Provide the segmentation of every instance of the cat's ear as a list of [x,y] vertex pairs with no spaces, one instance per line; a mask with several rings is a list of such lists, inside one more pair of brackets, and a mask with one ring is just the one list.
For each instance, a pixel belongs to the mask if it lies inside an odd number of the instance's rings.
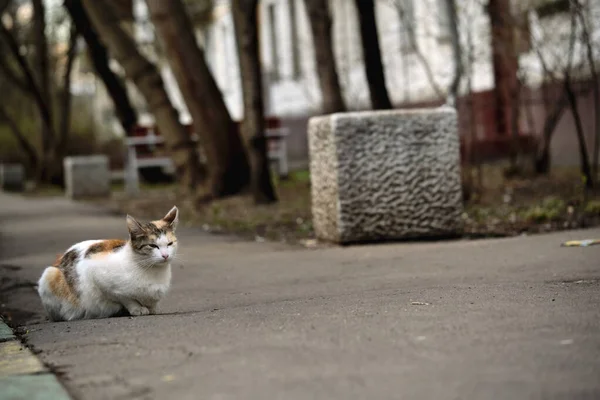
[[178,209],[175,205],[165,216],[162,220],[173,230],[175,230],[177,226],[178,222]]
[[143,234],[144,230],[141,224],[131,216],[127,214],[127,225],[131,238],[139,236]]

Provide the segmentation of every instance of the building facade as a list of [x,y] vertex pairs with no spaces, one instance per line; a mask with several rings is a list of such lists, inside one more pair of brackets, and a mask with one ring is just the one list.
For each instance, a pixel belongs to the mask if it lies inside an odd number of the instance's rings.
[[[446,0],[375,0],[382,60],[389,94],[396,107],[435,103],[445,100],[454,69],[448,14],[445,8]],[[265,106],[267,114],[281,117],[292,131],[289,148],[291,160],[307,160],[306,123],[309,117],[319,112],[321,97],[316,72],[313,42],[304,0],[261,0],[258,25],[259,31],[261,60],[264,72]],[[512,2],[515,27],[515,38],[518,51],[519,79],[523,85],[534,90],[550,79],[559,80],[564,76],[570,40],[569,0],[521,0]],[[241,120],[243,112],[240,76],[233,21],[229,0],[215,0],[211,24],[197,33],[199,43],[204,46],[207,60],[233,118]],[[328,0],[332,19],[333,43],[339,78],[348,108],[355,110],[370,108],[358,23],[354,0]],[[487,0],[458,0],[457,4],[459,31],[464,72],[460,87],[460,94],[486,92],[494,88],[490,24],[486,8]],[[153,44],[156,39],[143,0],[134,0],[135,36],[148,56],[160,66],[169,95],[181,115],[182,122],[190,122],[190,117],[167,62],[157,55]],[[600,60],[600,1],[588,1],[585,15],[591,29],[588,33],[594,50],[594,60]],[[570,70],[581,79],[590,75],[585,66],[587,59],[579,28]],[[531,111],[538,125],[543,125],[544,113],[540,109]],[[109,107],[108,97],[99,95],[99,108]],[[526,121],[522,112],[521,123],[525,130],[531,130],[531,121]],[[147,113],[142,115],[140,123],[152,123],[152,117]],[[576,156],[565,158],[565,163],[576,163]],[[569,131],[569,124],[561,123],[559,129]]]

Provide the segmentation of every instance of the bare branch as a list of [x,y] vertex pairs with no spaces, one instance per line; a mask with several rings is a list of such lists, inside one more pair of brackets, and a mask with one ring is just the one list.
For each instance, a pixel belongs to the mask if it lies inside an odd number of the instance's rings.
[[29,160],[30,164],[33,169],[36,169],[38,162],[38,157],[35,148],[27,139],[20,129],[19,125],[16,122],[8,113],[4,107],[2,103],[0,103],[0,120],[3,120],[8,126],[19,144],[21,148],[27,156]]
[[591,189],[594,185],[592,174],[590,167],[585,136],[580,114],[578,110],[578,104],[576,95],[571,84],[571,72],[573,60],[573,55],[575,46],[577,25],[577,11],[578,5],[576,0],[571,0],[571,29],[569,45],[568,63],[565,73],[564,87],[574,120],[578,142],[580,157],[580,166],[581,172],[586,179],[585,184],[586,188]]
[[3,22],[0,21],[0,34],[8,45],[11,53],[17,62],[24,75],[29,87],[32,89],[31,94],[34,98],[44,122],[47,126],[51,126],[51,118],[49,109],[35,80],[33,73],[25,58],[20,52],[18,43],[10,31],[6,27]]
[[10,0],[0,0],[0,17],[4,12],[6,8],[7,8],[10,3]]
[[592,87],[595,112],[594,111],[595,119],[595,134],[592,157],[592,179],[597,180],[598,178],[598,165],[600,149],[600,94],[598,73],[594,58],[591,36],[584,15],[582,11],[582,7],[578,7],[575,11],[576,11],[582,27],[582,40],[585,46],[586,54],[592,78]]
[[136,111],[131,104],[125,85],[116,73],[111,70],[109,66],[109,56],[106,48],[95,31],[85,10],[80,0],[65,0],[64,5],[71,17],[72,22],[79,33],[85,40],[90,58],[97,76],[103,81],[104,85],[114,104],[115,110],[125,133],[130,133],[137,122],[137,115]]
[[451,39],[454,63],[454,76],[448,90],[448,97],[447,104],[455,106],[458,93],[459,86],[463,75],[462,54],[458,29],[458,21],[455,0],[445,0],[450,28]]
[[409,45],[412,51],[415,55],[422,66],[427,78],[429,84],[439,98],[444,98],[445,94],[443,90],[436,81],[431,67],[428,61],[420,49],[415,38],[414,24],[408,18],[401,1],[397,0],[392,0],[392,4],[396,9],[400,17],[402,23],[405,25],[408,32],[409,40]]
[[57,146],[57,151],[59,155],[62,155],[68,139],[69,133],[71,110],[71,78],[74,61],[77,54],[76,50],[79,34],[74,24],[72,22],[69,45],[63,78],[63,83],[61,105],[61,109],[62,113],[60,123],[59,138]]
[[9,82],[16,86],[20,90],[27,94],[32,95],[32,89],[27,81],[22,77],[10,66],[6,57],[0,57],[0,71],[2,71],[6,77],[8,82]]

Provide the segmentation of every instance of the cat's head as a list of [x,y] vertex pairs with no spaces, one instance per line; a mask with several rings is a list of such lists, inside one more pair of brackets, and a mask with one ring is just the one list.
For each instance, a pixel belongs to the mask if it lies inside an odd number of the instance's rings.
[[173,207],[162,219],[145,223],[139,222],[129,215],[127,217],[127,222],[131,243],[131,247],[136,254],[155,264],[171,262],[176,255],[177,247],[177,239],[175,232],[178,222],[178,211],[177,207]]

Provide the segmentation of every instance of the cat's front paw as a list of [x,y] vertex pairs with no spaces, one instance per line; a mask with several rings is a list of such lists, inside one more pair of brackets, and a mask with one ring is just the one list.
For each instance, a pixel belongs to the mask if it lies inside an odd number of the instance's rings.
[[128,310],[131,316],[140,316],[149,315],[150,312],[147,307],[141,306],[134,306],[136,307],[132,307],[129,309]]

